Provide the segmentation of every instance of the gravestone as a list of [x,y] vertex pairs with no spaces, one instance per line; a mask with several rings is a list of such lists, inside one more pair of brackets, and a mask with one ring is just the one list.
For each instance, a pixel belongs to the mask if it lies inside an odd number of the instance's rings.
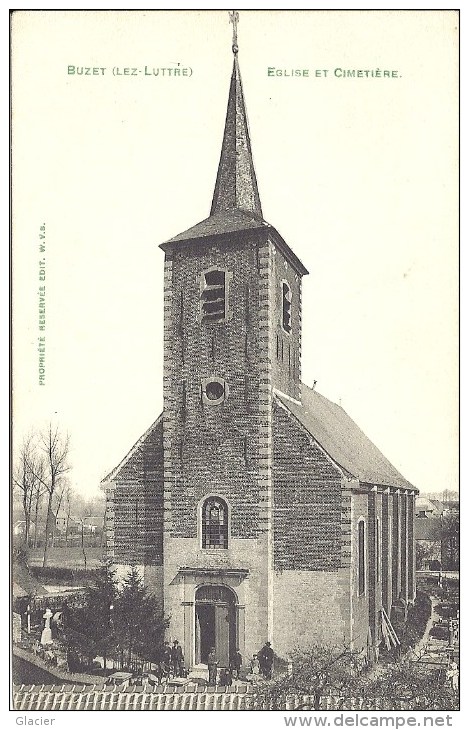
[[49,645],[53,643],[52,634],[50,626],[50,621],[53,615],[51,609],[47,608],[43,617],[45,620],[45,626],[42,632],[41,637],[41,645],[46,646],[44,645]]

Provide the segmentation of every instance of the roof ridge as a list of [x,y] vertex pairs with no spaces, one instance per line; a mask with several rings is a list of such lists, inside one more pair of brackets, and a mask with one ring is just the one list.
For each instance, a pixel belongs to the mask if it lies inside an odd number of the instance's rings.
[[281,394],[276,395],[280,400],[329,456],[336,463],[344,470],[359,479],[361,483],[366,484],[417,490],[398,470],[372,441],[348,413],[340,406],[302,382],[302,404],[283,401]]
[[134,444],[128,452],[118,464],[118,465],[111,470],[106,476],[101,479],[101,484],[105,482],[110,481],[116,476],[118,472],[127,462],[139,447],[162,420],[163,416],[163,411],[158,417],[136,442]]

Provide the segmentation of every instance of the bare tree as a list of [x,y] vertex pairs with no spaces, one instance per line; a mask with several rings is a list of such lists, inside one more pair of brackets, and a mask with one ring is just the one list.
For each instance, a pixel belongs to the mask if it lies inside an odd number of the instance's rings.
[[328,694],[336,694],[344,699],[353,696],[359,696],[363,683],[361,673],[364,667],[364,658],[361,653],[344,647],[329,647],[318,645],[313,645],[304,650],[296,652],[291,658],[291,671],[280,673],[271,681],[260,683],[256,689],[254,696],[256,710],[276,710],[285,709],[287,705],[292,709],[321,709],[321,699]]
[[43,567],[47,566],[49,539],[50,534],[54,535],[55,531],[55,515],[53,511],[53,503],[57,490],[62,490],[64,485],[63,480],[64,475],[70,470],[70,466],[68,462],[70,436],[60,434],[58,427],[54,426],[50,423],[47,431],[41,434],[40,439],[40,448],[44,455],[44,468],[43,475],[36,474],[47,494],[47,501],[46,524],[43,560]]
[[44,462],[45,461],[41,460],[37,472],[41,476],[37,480],[36,486],[34,490],[34,526],[33,547],[37,549],[38,539],[38,533],[40,509],[42,498],[45,493],[45,489],[42,481],[44,466]]
[[66,517],[65,532],[65,545],[69,544],[68,543],[69,529],[71,513],[73,498],[73,490],[70,484],[67,483],[64,494],[64,504]]
[[25,526],[24,541],[26,546],[29,546],[31,529],[31,517],[34,503],[36,504],[35,511],[35,535],[37,535],[37,527],[38,507],[41,495],[43,492],[42,481],[44,474],[44,462],[41,454],[37,453],[35,441],[32,434],[28,434],[24,439],[20,447],[17,462],[14,470],[13,479],[14,486],[20,491],[25,521]]
[[55,541],[57,530],[57,519],[60,513],[60,509],[62,505],[69,483],[68,479],[65,477],[59,480],[58,485],[54,493],[53,497],[52,512],[54,516],[54,520],[51,526],[51,546],[55,546]]

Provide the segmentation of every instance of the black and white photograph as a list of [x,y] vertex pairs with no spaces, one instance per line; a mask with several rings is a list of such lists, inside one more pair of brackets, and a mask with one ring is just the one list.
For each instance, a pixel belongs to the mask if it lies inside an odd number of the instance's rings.
[[22,10],[10,12],[12,173],[11,378],[11,709],[21,718],[57,717],[57,711],[237,711],[278,713],[282,726],[323,716],[331,726],[362,717],[432,718],[457,728],[460,707],[459,486],[459,10]]

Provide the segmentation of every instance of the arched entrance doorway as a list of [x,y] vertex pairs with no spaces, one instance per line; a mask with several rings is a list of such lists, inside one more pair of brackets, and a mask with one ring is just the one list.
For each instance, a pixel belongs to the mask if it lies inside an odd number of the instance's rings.
[[228,667],[230,655],[236,650],[237,634],[237,617],[236,612],[237,598],[234,592],[226,586],[209,584],[198,587],[195,596],[195,651],[196,663],[206,663],[211,647],[215,647],[220,666]]

